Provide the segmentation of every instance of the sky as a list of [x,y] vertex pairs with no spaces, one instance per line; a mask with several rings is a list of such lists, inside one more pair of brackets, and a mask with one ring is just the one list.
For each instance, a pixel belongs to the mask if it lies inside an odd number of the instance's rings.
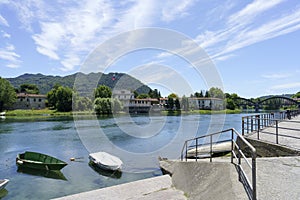
[[[154,88],[158,88],[164,96],[171,92],[187,95],[202,90],[207,90],[212,86],[221,88],[224,92],[235,93],[242,97],[249,98],[270,95],[292,94],[300,91],[300,2],[296,0],[247,0],[243,1],[237,0],[135,0],[122,1],[104,0],[95,1],[65,0],[48,1],[32,0],[0,0],[0,76],[4,78],[12,78],[27,73],[63,76],[86,70],[87,63],[94,66],[85,72],[126,72]],[[189,57],[188,53],[196,49],[193,57]],[[183,44],[192,44],[187,50]],[[150,29],[158,30],[154,35]],[[196,65],[205,57],[206,61]],[[97,55],[99,59],[94,59],[93,55]],[[106,66],[97,67],[102,64]],[[149,48],[153,42],[153,47]],[[195,60],[198,55],[199,59]]]

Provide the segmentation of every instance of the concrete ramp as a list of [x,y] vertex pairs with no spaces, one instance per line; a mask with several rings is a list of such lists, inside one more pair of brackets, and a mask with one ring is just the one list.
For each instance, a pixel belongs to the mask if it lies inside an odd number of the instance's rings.
[[123,184],[114,186],[86,192],[58,198],[55,200],[84,200],[89,199],[98,200],[96,199],[103,200],[113,200],[137,200],[141,199],[144,200],[161,199],[184,200],[186,199],[183,192],[174,188],[172,185],[172,181],[170,175],[163,175],[165,176],[160,176]]
[[239,182],[237,173],[234,165],[227,161],[225,162],[214,162],[210,163],[206,161],[201,161],[197,162],[191,161],[186,162],[174,161],[167,160],[165,161],[160,161],[161,167],[166,171],[172,174],[172,178],[173,184],[177,189],[184,191],[187,195],[189,199],[222,200],[247,200],[249,199],[244,189],[243,185]]

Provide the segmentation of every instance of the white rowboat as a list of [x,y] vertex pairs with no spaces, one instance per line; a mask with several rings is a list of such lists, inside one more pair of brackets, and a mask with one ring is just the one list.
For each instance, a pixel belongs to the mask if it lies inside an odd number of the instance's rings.
[[97,153],[93,153],[89,154],[89,157],[90,161],[99,167],[106,170],[110,170],[114,171],[116,170],[120,170],[123,163],[119,158],[108,153],[104,152],[95,152]]

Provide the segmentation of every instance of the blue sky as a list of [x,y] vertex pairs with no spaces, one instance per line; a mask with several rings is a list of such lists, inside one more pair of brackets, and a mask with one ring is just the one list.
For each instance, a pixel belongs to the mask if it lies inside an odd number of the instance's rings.
[[[270,1],[262,0],[245,1],[235,0],[161,0],[121,1],[78,1],[64,0],[49,1],[27,0],[14,1],[0,0],[0,76],[6,78],[15,77],[25,73],[38,73],[64,76],[81,70],[82,65],[94,49],[109,39],[127,31],[135,30],[140,28],[153,27],[173,30],[188,37],[199,45],[207,54],[212,61],[222,80],[222,88],[225,92],[234,93],[246,98],[272,94],[278,94],[295,93],[300,91],[300,61],[299,57],[300,47],[300,2],[296,0],[274,0]],[[186,81],[193,91],[207,89],[206,78],[196,73],[190,63],[177,56],[160,49],[142,49],[127,54],[115,60],[113,64],[104,70],[107,72],[125,72],[133,75],[150,85],[159,88],[165,96],[170,92],[177,92],[172,85]],[[139,77],[138,74],[146,73],[145,66],[153,66],[153,74],[146,77]],[[166,82],[156,82],[157,78]]]

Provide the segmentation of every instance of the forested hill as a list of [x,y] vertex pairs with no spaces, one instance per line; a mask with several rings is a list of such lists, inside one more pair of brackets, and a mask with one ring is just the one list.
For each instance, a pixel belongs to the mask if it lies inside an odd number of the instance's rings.
[[79,93],[84,95],[88,92],[93,91],[93,89],[97,87],[96,82],[99,85],[105,85],[111,87],[109,88],[125,89],[133,91],[136,90],[139,94],[144,93],[149,93],[150,88],[131,76],[123,73],[108,73],[110,74],[96,73],[85,74],[81,73],[76,73],[71,75],[60,77],[62,76],[55,76],[39,74],[24,74],[15,78],[6,78],[15,88],[19,88],[23,84],[27,83],[28,84],[35,84],[39,88],[40,94],[46,94],[52,89],[55,84],[59,84],[66,87],[74,88],[74,82],[76,86],[76,89]]

